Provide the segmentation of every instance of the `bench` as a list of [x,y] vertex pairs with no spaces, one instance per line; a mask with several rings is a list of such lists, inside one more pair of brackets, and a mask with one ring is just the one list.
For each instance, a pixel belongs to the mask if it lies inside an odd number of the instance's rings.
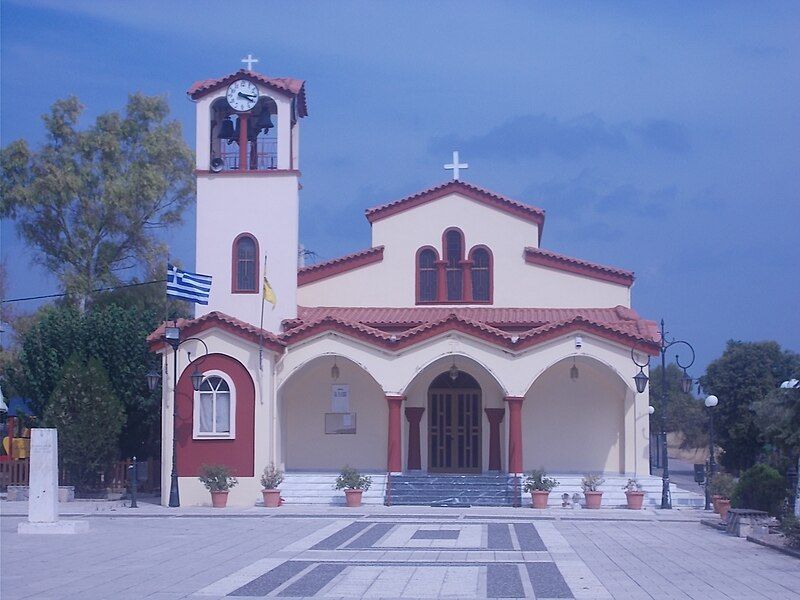
[[757,510],[745,509],[729,509],[727,517],[726,532],[740,537],[755,536],[757,537],[767,532],[771,518],[767,512]]

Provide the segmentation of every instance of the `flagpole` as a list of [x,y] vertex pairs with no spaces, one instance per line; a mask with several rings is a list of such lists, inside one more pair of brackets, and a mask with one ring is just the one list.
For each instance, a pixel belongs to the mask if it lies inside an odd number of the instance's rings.
[[265,252],[264,257],[264,264],[262,273],[261,308],[259,334],[259,369],[263,369],[262,361],[263,351],[263,323],[264,313],[265,291],[264,287],[266,278],[267,256]]

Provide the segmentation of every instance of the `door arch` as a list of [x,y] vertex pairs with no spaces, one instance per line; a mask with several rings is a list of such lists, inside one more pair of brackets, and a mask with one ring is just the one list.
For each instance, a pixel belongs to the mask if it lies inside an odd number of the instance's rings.
[[482,469],[482,394],[480,386],[474,378],[460,370],[454,379],[449,372],[442,373],[434,379],[428,389],[428,470],[432,472],[463,473],[480,473]]

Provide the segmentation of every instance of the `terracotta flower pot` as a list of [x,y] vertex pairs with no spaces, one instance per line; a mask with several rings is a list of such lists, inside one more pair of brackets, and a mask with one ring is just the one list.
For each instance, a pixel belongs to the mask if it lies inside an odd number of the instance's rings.
[[601,501],[603,492],[599,491],[588,491],[584,492],[586,503],[586,509],[599,509],[601,506]]
[[262,493],[263,497],[264,505],[266,507],[272,508],[280,506],[280,489],[262,489]]
[[361,507],[363,489],[345,489],[346,501],[346,506],[351,507]]
[[550,492],[541,490],[531,490],[532,502],[533,508],[542,509],[547,508],[548,500]]
[[228,495],[229,491],[211,491],[212,506],[215,508],[222,508],[226,507]]
[[719,513],[718,502],[722,497],[723,496],[717,495],[712,495],[711,497],[713,509],[715,513]]
[[724,498],[720,498],[717,502],[718,511],[721,519],[724,521],[727,521],[727,515],[729,510],[731,506],[731,500]]
[[627,503],[627,508],[633,510],[641,510],[643,505],[644,495],[645,493],[641,491],[626,491]]

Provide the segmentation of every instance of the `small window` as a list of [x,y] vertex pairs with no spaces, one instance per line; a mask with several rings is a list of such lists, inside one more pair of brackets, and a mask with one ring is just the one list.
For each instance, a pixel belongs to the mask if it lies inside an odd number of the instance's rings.
[[425,249],[420,252],[418,256],[418,283],[419,287],[418,296],[418,301],[423,302],[435,302],[438,298],[436,255],[435,251],[431,249]]
[[230,385],[226,379],[219,375],[209,375],[203,380],[199,391],[195,392],[194,421],[194,438],[213,437],[234,438],[235,408],[234,395]]
[[257,284],[258,273],[257,254],[257,245],[255,239],[248,234],[242,234],[234,241],[234,273],[233,292],[254,293],[258,291]]
[[447,301],[461,301],[463,298],[463,271],[460,263],[463,255],[463,241],[461,232],[457,230],[448,230],[445,235],[446,267]]
[[489,302],[491,298],[490,296],[491,280],[491,260],[488,250],[484,248],[476,248],[471,252],[472,266],[471,270],[472,282],[473,300],[477,302]]

